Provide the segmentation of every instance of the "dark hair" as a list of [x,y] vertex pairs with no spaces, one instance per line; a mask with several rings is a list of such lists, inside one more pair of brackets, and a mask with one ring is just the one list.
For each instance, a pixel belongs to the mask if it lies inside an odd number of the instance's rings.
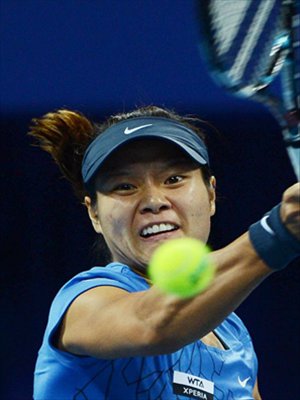
[[[198,118],[189,116],[183,117],[168,109],[151,105],[139,108],[127,113],[119,113],[110,117],[101,124],[92,122],[85,116],[82,113],[64,109],[48,113],[40,118],[33,119],[29,134],[37,140],[38,146],[50,154],[59,167],[64,176],[71,182],[74,192],[82,203],[85,195],[91,196],[93,201],[95,193],[88,193],[84,186],[81,173],[81,167],[84,154],[91,141],[109,127],[121,121],[137,117],[154,116],[168,118],[179,122],[189,127],[205,141],[204,134],[199,125],[205,123]],[[208,184],[211,173],[208,167],[202,167],[204,181]]]

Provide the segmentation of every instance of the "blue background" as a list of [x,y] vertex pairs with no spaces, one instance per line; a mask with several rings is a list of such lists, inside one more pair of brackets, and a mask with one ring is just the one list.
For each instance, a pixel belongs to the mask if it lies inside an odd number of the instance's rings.
[[[220,133],[211,132],[211,159],[218,182],[218,212],[214,219],[211,242],[215,248],[224,246],[246,230],[249,225],[280,200],[281,194],[295,179],[283,146],[279,127],[267,110],[252,101],[234,98],[215,85],[201,57],[199,46],[200,36],[194,0],[2,0],[0,13],[1,51],[0,57],[1,121],[1,247],[2,252],[1,285],[1,346],[0,397],[8,400],[31,399],[32,377],[36,355],[40,345],[50,303],[57,290],[71,276],[92,264],[91,249],[94,236],[84,209],[75,199],[70,188],[48,156],[30,145],[30,140],[26,135],[31,119],[54,109],[65,107],[76,109],[99,121],[113,113],[144,105],[153,104],[170,107],[183,114],[195,114],[211,122]],[[285,398],[295,399],[299,391],[299,321],[298,314],[299,270],[295,265],[272,276],[257,289],[238,310],[252,334],[260,362],[259,378],[262,398],[274,400]]]

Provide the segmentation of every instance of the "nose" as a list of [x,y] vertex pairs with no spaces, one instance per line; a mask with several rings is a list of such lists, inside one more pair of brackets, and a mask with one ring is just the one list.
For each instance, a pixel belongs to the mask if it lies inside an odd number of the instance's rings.
[[151,187],[149,188],[148,188],[144,191],[143,196],[140,202],[140,212],[141,214],[150,213],[157,214],[163,210],[167,210],[171,208],[171,204],[169,200],[167,199],[162,190],[159,190],[159,188]]

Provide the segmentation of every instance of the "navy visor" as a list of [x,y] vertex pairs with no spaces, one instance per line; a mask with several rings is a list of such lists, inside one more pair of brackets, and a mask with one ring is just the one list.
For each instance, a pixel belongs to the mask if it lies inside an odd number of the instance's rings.
[[204,142],[195,132],[179,122],[167,118],[157,117],[138,117],[121,121],[111,126],[93,140],[88,147],[85,153],[82,164],[82,176],[86,188],[91,190],[91,184],[95,176],[103,164],[113,152],[126,143],[138,139],[147,138],[158,138],[169,141],[177,145],[194,160],[201,165],[209,165],[209,159],[207,149]]

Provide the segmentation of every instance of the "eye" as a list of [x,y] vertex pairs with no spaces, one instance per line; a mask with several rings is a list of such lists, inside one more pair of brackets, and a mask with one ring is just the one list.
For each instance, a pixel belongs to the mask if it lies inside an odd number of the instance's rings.
[[129,183],[121,183],[114,186],[113,191],[121,192],[125,192],[132,191],[136,188],[135,186]]
[[184,178],[183,176],[179,175],[172,175],[174,176],[170,176],[165,182],[165,183],[170,185],[182,182]]

